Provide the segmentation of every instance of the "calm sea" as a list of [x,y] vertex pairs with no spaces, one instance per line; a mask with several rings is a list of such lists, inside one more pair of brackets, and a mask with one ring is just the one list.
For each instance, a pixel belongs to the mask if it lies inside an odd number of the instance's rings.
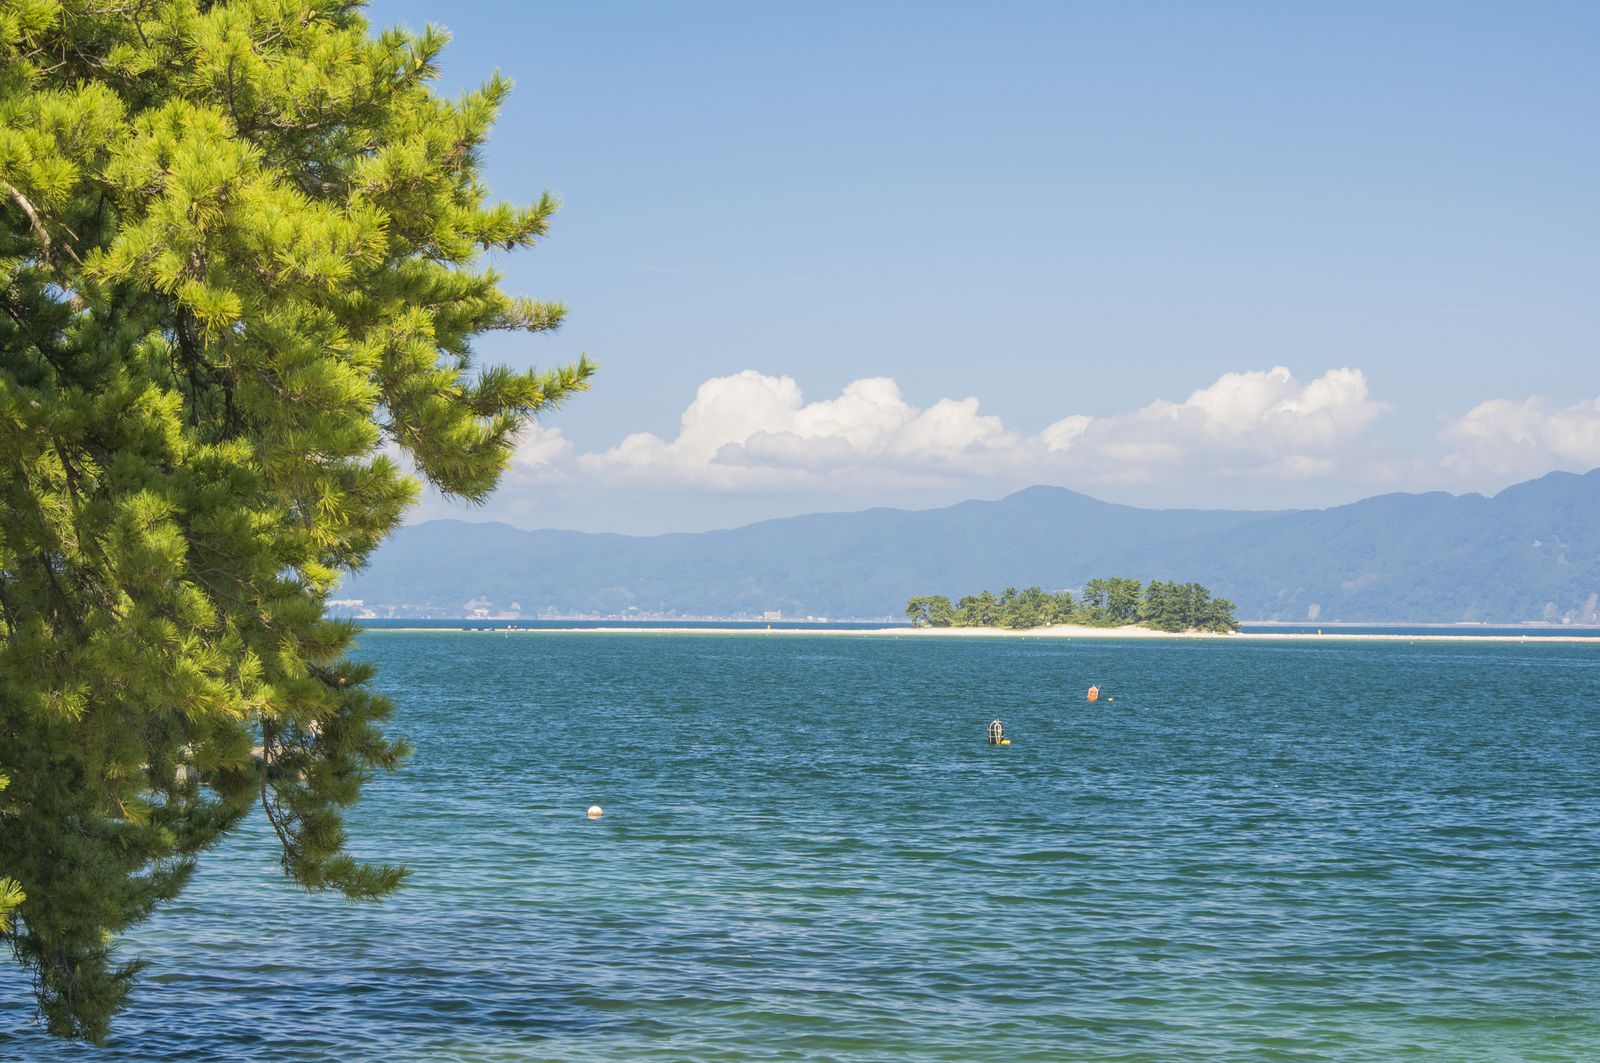
[[[151,962],[108,1050],[59,1046],[29,1031],[28,990],[12,968],[0,968],[0,1057],[44,1060],[937,1059],[948,1060],[1595,1059],[1600,1053],[1600,653],[1595,645],[1155,642],[384,631],[366,634],[361,652],[378,663],[417,753],[407,771],[374,784],[351,824],[363,855],[407,861],[415,875],[401,897],[370,907],[302,893],[282,882],[259,821],[210,859],[183,900],[127,937],[126,952]],[[1015,744],[986,746],[984,726],[998,716]],[[1092,682],[1116,700],[1085,703]]]

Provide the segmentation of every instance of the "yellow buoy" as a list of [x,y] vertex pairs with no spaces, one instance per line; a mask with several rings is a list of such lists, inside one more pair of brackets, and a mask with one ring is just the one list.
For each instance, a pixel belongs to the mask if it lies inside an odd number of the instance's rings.
[[1010,739],[1001,739],[998,744],[1002,746],[1008,746],[1012,744]]
[[587,817],[591,819],[596,819],[601,818],[604,814],[602,807],[598,805],[591,805],[587,811]]

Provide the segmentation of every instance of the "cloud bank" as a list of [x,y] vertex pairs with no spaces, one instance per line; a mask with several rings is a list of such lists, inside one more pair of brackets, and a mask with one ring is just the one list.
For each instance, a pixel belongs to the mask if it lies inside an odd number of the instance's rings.
[[557,426],[533,425],[524,433],[502,486],[485,507],[468,507],[428,491],[412,520],[452,517],[505,520],[523,526],[648,533],[732,526],[775,516],[876,505],[921,508],[1001,495],[1032,484],[1058,484],[1131,505],[1229,507],[1325,506],[1393,490],[1491,491],[1557,469],[1581,472],[1600,466],[1600,397],[1563,406],[1547,398],[1491,399],[1438,423],[1432,441],[1388,413],[1359,368],[1336,368],[1303,382],[1282,367],[1226,373],[1182,398],[1161,398],[1125,412],[1090,415],[1064,401],[1056,419],[1034,431],[1022,430],[983,410],[977,397],[945,398],[922,407],[908,401],[895,380],[883,377],[856,379],[836,394],[809,401],[794,378],[748,371],[706,380],[682,414],[675,434],[632,433],[608,448],[577,447]]
[[922,409],[907,402],[895,380],[880,377],[855,380],[834,397],[808,403],[794,378],[747,371],[707,380],[684,412],[675,438],[635,432],[608,450],[574,456],[559,432],[540,430],[528,438],[516,460],[520,466],[556,473],[568,461],[592,483],[719,490],[839,490],[913,487],[983,479],[1106,484],[1206,478],[1306,478],[1333,470],[1340,448],[1363,433],[1387,407],[1372,398],[1361,370],[1337,368],[1303,384],[1285,367],[1227,374],[1181,401],[1160,400],[1126,413],[1102,417],[1070,413],[1031,436],[1007,428],[997,416],[982,413],[978,398],[942,399]]
[[1600,466],[1600,396],[1560,408],[1541,396],[1518,401],[1502,399],[1487,400],[1445,426],[1440,437],[1453,448],[1444,460],[1446,467],[1471,472],[1484,471],[1511,476],[1537,475],[1555,468],[1582,472]]

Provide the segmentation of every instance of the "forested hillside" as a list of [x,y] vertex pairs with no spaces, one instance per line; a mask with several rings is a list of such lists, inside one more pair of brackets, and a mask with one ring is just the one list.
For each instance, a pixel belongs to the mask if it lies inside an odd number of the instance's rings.
[[1265,512],[1142,509],[1106,503],[1061,488],[1035,487],[1001,499],[917,512],[884,509],[774,520],[731,530],[649,537],[520,530],[503,525],[437,521],[402,529],[340,593],[379,615],[466,616],[479,608],[493,614],[752,616],[775,610],[787,616],[897,617],[908,598],[936,587],[1033,587],[1075,591],[1106,572],[1141,573],[1151,578],[1195,580],[1236,603],[1241,620],[1595,622],[1600,616],[1600,485],[1600,470],[1582,476],[1557,472],[1494,495],[1393,494],[1324,510]]

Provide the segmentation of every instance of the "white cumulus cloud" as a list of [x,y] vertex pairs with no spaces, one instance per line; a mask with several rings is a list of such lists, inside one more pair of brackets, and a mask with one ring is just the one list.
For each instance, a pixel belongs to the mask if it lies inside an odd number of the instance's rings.
[[553,428],[534,423],[523,430],[511,459],[513,469],[547,475],[558,475],[561,469],[572,457],[574,450],[571,441],[565,438],[560,428]]
[[[1070,413],[1031,436],[1008,429],[997,416],[981,413],[978,398],[942,399],[922,409],[908,403],[892,378],[866,378],[849,383],[838,396],[808,403],[794,378],[747,371],[706,381],[681,417],[678,434],[669,440],[650,433],[633,433],[608,450],[576,456],[577,466],[597,481],[662,487],[828,489],[898,486],[988,478],[1020,482],[1062,480],[1086,484],[1227,478],[1302,479],[1332,473],[1340,447],[1363,432],[1386,407],[1371,397],[1365,377],[1358,369],[1334,369],[1302,385],[1285,367],[1227,374],[1181,401],[1159,400],[1137,410],[1102,418]],[[539,454],[565,460],[570,452],[558,436],[536,440]]]
[[1066,452],[1065,466],[1101,483],[1160,480],[1180,472],[1187,478],[1304,478],[1326,474],[1334,469],[1333,453],[1360,434],[1388,407],[1372,398],[1365,375],[1358,369],[1338,368],[1302,385],[1286,367],[1261,371],[1231,372],[1179,402],[1159,400],[1133,412],[1096,419],[1071,417],[1047,427],[1040,437],[1053,452]]
[[1600,466],[1600,396],[1560,408],[1544,398],[1532,397],[1519,401],[1495,398],[1481,403],[1443,428],[1440,436],[1452,449],[1445,459],[1447,465],[1461,472],[1484,471],[1505,475],[1537,474],[1556,468],[1582,472]]
[[868,468],[897,476],[973,465],[984,458],[1000,456],[1021,443],[1020,437],[1005,431],[998,418],[978,413],[978,399],[942,400],[923,410],[908,404],[892,378],[869,378],[853,381],[835,398],[807,403],[795,379],[747,371],[706,381],[682,416],[678,435],[669,441],[650,433],[634,433],[606,452],[581,455],[577,462],[588,475],[638,482],[670,482],[716,488],[798,486],[821,480],[836,484],[839,474],[858,477]]

